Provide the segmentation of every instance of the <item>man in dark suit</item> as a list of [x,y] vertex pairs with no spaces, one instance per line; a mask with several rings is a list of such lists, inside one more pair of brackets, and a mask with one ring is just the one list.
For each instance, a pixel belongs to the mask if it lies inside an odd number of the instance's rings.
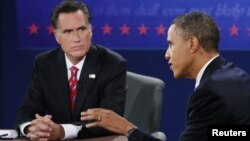
[[[234,127],[234,125],[250,125],[250,79],[249,74],[237,67],[233,63],[228,62],[219,55],[219,43],[220,39],[219,30],[215,22],[206,14],[198,12],[193,12],[177,17],[169,27],[167,41],[169,45],[165,55],[171,70],[173,71],[175,78],[188,78],[196,80],[195,89],[189,100],[187,112],[186,126],[180,138],[181,141],[206,141],[211,135],[209,132],[210,126],[216,125]],[[90,109],[85,112],[82,112],[82,120],[90,120],[98,118],[94,115],[102,116],[101,121],[87,124],[87,128],[96,127],[103,127],[112,131],[116,131],[121,134],[129,136],[129,141],[152,141],[156,139],[140,130],[134,125],[110,110],[98,109]]]
[[91,17],[88,9],[85,3],[69,0],[61,3],[54,9],[51,19],[56,40],[61,47],[38,55],[35,60],[33,69],[32,80],[28,88],[28,90],[23,102],[17,112],[17,123],[22,134],[33,140],[51,140],[60,139],[83,138],[110,135],[112,133],[104,129],[98,128],[89,129],[84,126],[84,122],[80,121],[80,112],[85,111],[90,108],[94,108],[99,107],[109,109],[116,112],[117,114],[122,115],[124,111],[125,98],[126,94],[126,74],[127,64],[125,59],[118,54],[108,49],[91,43],[92,33],[92,28],[90,23]]

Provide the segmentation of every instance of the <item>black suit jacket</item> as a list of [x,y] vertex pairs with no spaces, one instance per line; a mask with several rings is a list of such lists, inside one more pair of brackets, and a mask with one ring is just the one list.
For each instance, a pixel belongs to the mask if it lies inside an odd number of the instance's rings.
[[218,57],[210,63],[206,69],[201,79],[199,86],[195,90],[189,100],[187,111],[187,118],[186,127],[181,137],[181,141],[207,141],[208,135],[208,125],[250,125],[250,111],[249,113],[250,105],[250,78],[248,74],[236,66],[232,63],[225,61],[222,57]]
[[[187,115],[186,126],[181,136],[180,141],[207,141],[208,135],[208,125],[250,125],[250,111],[249,113],[250,105],[250,78],[248,74],[231,63],[227,62],[221,57],[218,57],[210,63],[207,67],[201,79],[199,86],[195,90],[189,100],[187,111]],[[130,141],[155,141],[156,139],[143,132],[137,129],[129,138]]]
[[[116,53],[112,51],[96,45],[91,45],[89,52],[87,54],[78,83],[77,89],[78,91],[75,102],[75,107],[72,112],[70,108],[70,102],[68,86],[67,70],[65,60],[65,55],[61,48],[59,48],[43,53],[36,57],[33,69],[32,80],[28,88],[28,90],[23,102],[17,112],[17,124],[19,124],[33,120],[36,113],[42,115],[51,114],[53,117],[53,121],[60,124],[75,123],[80,124],[80,112],[85,111],[90,108],[95,108],[99,107],[112,110],[120,115],[123,115],[126,93],[126,75],[127,65],[126,60]],[[78,133],[78,138],[90,137],[108,135],[110,133],[103,129],[88,129],[83,126],[82,130]],[[96,78],[89,77],[94,74]]]

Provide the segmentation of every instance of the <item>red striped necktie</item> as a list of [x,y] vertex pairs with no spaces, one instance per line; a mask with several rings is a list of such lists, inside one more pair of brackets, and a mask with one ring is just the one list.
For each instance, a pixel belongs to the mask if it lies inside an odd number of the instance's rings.
[[75,100],[77,92],[77,76],[78,68],[77,68],[73,66],[70,68],[71,74],[71,76],[69,80],[69,84],[70,98],[70,104],[71,110],[73,110],[75,105]]

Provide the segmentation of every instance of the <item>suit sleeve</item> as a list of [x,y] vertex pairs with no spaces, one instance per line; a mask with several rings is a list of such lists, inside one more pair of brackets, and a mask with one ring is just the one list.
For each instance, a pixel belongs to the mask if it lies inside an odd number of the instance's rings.
[[143,131],[139,129],[135,129],[129,137],[128,136],[128,141],[161,141],[159,139],[155,138],[149,134],[148,134]]
[[16,121],[18,125],[25,122],[28,122],[34,119],[35,118],[35,114],[37,113],[41,115],[45,115],[44,99],[42,95],[43,92],[41,87],[38,72],[38,64],[37,57],[34,63],[32,74],[32,79],[28,87],[27,92],[27,93],[24,98],[22,105],[18,108],[16,117]]

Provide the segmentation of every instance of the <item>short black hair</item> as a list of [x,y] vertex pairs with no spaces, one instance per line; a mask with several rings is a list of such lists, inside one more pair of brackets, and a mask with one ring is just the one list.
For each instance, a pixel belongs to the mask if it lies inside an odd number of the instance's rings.
[[58,27],[58,20],[59,14],[64,13],[72,13],[77,11],[80,10],[88,17],[88,21],[90,24],[91,20],[91,14],[89,10],[89,9],[86,4],[81,1],[69,0],[65,0],[63,1],[55,7],[53,11],[52,10],[51,19],[51,23],[54,29],[57,29]]
[[185,39],[189,38],[190,36],[194,36],[198,38],[199,43],[203,46],[204,50],[209,51],[214,50],[218,52],[219,48],[220,36],[219,29],[217,25],[211,17],[204,13],[200,12],[191,12],[175,18],[172,24],[176,25],[176,27],[181,29],[183,31],[182,36]]

